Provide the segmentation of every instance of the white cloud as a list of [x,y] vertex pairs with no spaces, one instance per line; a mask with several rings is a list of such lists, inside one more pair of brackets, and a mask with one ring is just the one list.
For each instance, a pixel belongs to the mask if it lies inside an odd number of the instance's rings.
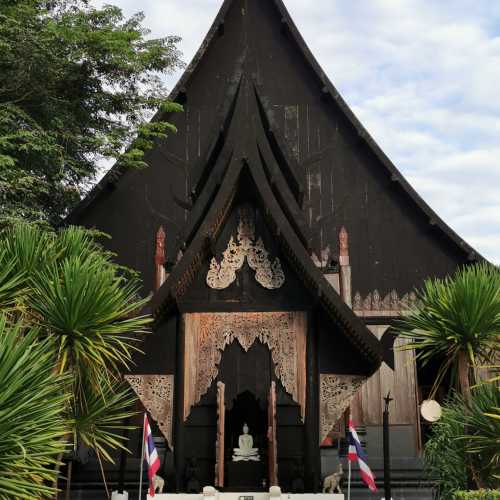
[[[500,264],[500,101],[498,89],[500,82],[500,2],[481,0],[361,0],[352,3],[341,0],[285,0],[292,17],[323,68],[377,142],[419,192],[447,223],[488,258]],[[146,22],[155,36],[177,34],[183,37],[181,48],[187,63],[195,53],[223,0],[145,0],[140,7],[146,14]],[[137,3],[132,0],[111,0],[130,14],[137,10]],[[172,87],[179,75],[167,79]]]

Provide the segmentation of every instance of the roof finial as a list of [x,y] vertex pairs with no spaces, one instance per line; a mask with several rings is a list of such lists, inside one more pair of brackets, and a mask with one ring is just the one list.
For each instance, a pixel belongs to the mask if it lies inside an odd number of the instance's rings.
[[166,273],[164,265],[166,261],[165,250],[165,242],[166,234],[164,229],[161,225],[157,231],[156,238],[155,265],[156,276],[155,283],[155,289],[157,290],[161,287],[164,282],[166,278]]
[[347,257],[348,259],[349,253],[349,238],[348,233],[344,225],[342,227],[339,234],[339,240],[340,244],[339,253],[342,261],[342,257]]
[[156,241],[155,264],[158,265],[164,265],[166,260],[165,255],[165,242],[166,234],[163,226],[160,226],[157,232],[156,237]]

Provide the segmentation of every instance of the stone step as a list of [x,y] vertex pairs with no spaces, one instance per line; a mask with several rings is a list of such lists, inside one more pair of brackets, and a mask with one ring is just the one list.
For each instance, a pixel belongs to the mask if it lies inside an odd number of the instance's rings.
[[[392,488],[392,500],[433,500],[433,488]],[[351,490],[351,500],[379,500],[383,498],[383,490],[377,493],[373,493],[366,488],[356,488]],[[347,495],[346,490],[343,494]]]

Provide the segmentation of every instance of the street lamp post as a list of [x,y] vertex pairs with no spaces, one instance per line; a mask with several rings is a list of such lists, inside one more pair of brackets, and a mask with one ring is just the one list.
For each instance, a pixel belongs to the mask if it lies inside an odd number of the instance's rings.
[[383,414],[383,443],[384,465],[384,486],[385,500],[392,500],[391,491],[391,476],[390,453],[389,419],[389,403],[394,399],[390,397],[390,390],[385,398],[384,397],[385,406]]

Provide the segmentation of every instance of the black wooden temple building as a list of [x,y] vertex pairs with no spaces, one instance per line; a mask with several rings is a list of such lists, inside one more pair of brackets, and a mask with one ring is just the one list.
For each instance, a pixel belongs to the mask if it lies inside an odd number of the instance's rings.
[[[109,245],[121,263],[141,272],[145,295],[152,293],[151,308],[156,324],[133,371],[126,377],[154,422],[157,441],[164,444],[163,471],[169,491],[185,491],[212,484],[222,489],[255,491],[276,483],[286,491],[317,491],[322,477],[332,472],[343,453],[346,414],[350,412],[362,435],[374,470],[381,467],[382,397],[392,390],[393,467],[408,470],[417,466],[421,440],[418,403],[424,397],[429,378],[405,351],[390,352],[392,323],[415,303],[414,290],[429,276],[444,276],[478,257],[420,198],[357,120],[308,49],[280,0],[226,0],[194,59],[170,97],[184,106],[184,112],[166,117],[179,129],[177,134],[160,143],[147,155],[148,170],[121,172],[114,168],[71,215],[68,222],[96,228],[112,235]],[[259,450],[261,462],[232,462],[232,454],[245,421]],[[138,445],[132,438],[131,448],[135,456],[121,465],[128,481],[138,473]],[[91,463],[78,467],[75,480],[91,477]],[[112,481],[118,480],[118,467],[107,472]]]

